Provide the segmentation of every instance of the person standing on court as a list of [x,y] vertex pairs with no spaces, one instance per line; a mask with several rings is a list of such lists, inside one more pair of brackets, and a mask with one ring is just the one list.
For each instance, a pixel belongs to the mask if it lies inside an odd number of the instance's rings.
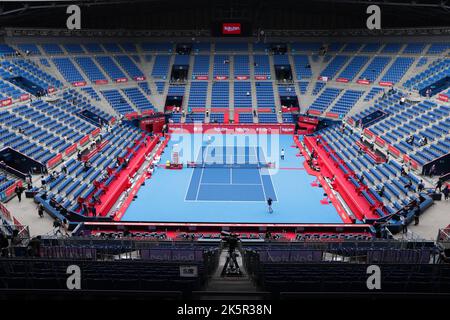
[[272,204],[273,201],[272,198],[269,197],[267,200],[268,209],[269,213],[273,213]]
[[280,156],[281,154],[281,160],[284,160],[285,154],[285,152],[284,147],[281,151]]

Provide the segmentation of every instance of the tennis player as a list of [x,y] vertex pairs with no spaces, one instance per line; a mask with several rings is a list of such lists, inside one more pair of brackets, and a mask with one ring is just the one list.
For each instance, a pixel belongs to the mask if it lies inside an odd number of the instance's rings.
[[272,198],[269,197],[267,200],[268,209],[269,213],[273,213],[272,204],[273,201]]

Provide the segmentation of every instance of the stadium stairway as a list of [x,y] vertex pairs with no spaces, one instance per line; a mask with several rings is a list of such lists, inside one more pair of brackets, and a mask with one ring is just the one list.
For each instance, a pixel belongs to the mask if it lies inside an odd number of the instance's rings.
[[203,300],[224,300],[228,299],[239,300],[264,300],[270,293],[260,291],[251,278],[245,268],[243,262],[242,255],[240,252],[237,260],[243,276],[237,277],[222,277],[221,273],[225,265],[228,249],[222,249],[220,254],[219,261],[217,268],[208,281],[204,290],[195,292],[193,294],[194,299]]

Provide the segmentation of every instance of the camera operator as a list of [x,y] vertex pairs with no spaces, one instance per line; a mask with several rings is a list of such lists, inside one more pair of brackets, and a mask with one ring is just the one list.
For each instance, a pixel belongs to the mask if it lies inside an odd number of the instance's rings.
[[236,251],[240,241],[238,235],[233,233],[222,232],[222,240],[227,247],[228,245],[228,252],[225,264],[221,274],[223,276],[230,275],[239,276],[241,275],[241,271],[238,264],[237,260],[238,254]]

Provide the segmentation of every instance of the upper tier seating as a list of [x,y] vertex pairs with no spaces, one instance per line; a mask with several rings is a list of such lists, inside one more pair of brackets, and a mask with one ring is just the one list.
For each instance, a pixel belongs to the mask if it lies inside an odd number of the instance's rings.
[[128,78],[126,76],[123,72],[117,65],[111,57],[107,56],[99,56],[95,58],[98,63],[113,81],[117,81],[119,79],[124,79]]
[[108,102],[119,114],[123,114],[124,115],[135,111],[129,104],[127,101],[118,90],[110,89],[112,90],[105,90],[101,91],[101,92]]
[[94,83],[97,81],[107,81],[107,78],[94,62],[91,57],[76,57],[75,60],[89,79],[90,81]]
[[169,70],[169,66],[170,58],[172,58],[168,55],[157,55],[155,59],[154,65],[153,67],[152,74],[151,74],[153,78],[166,79],[167,79]]
[[229,83],[227,82],[214,82],[212,86],[212,98],[211,107],[219,107],[224,108],[222,107],[228,108],[229,106]]
[[142,71],[141,70],[129,56],[125,55],[114,56],[116,60],[119,64],[125,71],[131,79],[143,78],[145,77]]
[[199,107],[204,108],[206,105],[208,83],[203,81],[196,81],[191,83],[188,105],[190,107]]
[[70,58],[53,58],[52,60],[58,70],[68,82],[72,83],[85,81],[83,77],[73,63]]
[[126,88],[121,90],[126,94],[126,95],[131,102],[140,110],[142,111],[149,110],[154,110],[154,106],[151,103],[144,95],[140,90],[138,87],[133,87],[131,88]]

